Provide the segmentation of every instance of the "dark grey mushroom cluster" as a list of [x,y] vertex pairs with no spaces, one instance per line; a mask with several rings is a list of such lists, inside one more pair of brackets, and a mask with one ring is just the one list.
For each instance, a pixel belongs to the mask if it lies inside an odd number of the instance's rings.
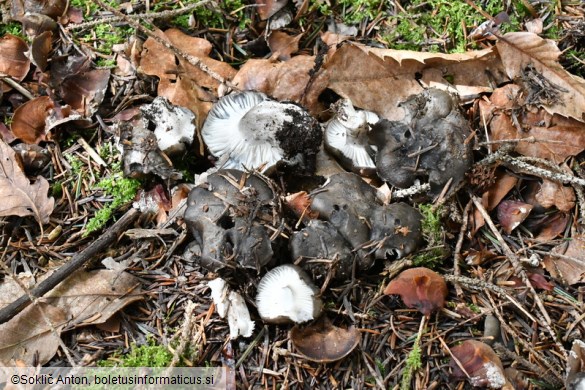
[[417,210],[403,203],[381,205],[377,200],[375,190],[354,173],[341,173],[333,175],[325,185],[310,194],[311,202],[310,207],[312,212],[318,213],[319,218],[309,222],[305,228],[293,234],[290,240],[290,246],[293,259],[303,258],[303,264],[316,277],[325,276],[328,269],[333,269],[335,279],[347,279],[354,270],[368,270],[376,259],[397,259],[415,251],[422,241],[421,224],[422,217]]
[[271,261],[273,256],[272,244],[267,226],[279,226],[280,222],[279,201],[270,181],[261,176],[236,170],[220,170],[208,176],[206,183],[192,189],[189,195],[184,218],[186,223],[195,239],[194,246],[191,250],[200,259],[201,265],[214,272],[229,265],[259,270]]

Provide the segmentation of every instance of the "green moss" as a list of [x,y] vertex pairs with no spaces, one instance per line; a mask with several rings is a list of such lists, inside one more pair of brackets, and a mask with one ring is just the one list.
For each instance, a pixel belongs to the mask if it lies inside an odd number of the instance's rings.
[[440,208],[433,210],[433,204],[421,204],[418,208],[423,217],[422,223],[421,224],[423,235],[428,242],[430,246],[436,245],[442,241],[442,226],[440,214]]
[[407,390],[411,389],[411,383],[412,377],[414,372],[418,370],[422,367],[422,356],[420,346],[420,338],[421,334],[419,333],[416,339],[412,349],[409,354],[406,361],[406,365],[402,373],[401,390]]
[[21,24],[17,22],[10,22],[6,24],[0,24],[0,36],[4,36],[5,34],[9,34],[21,37],[22,38],[24,37]]
[[157,344],[153,337],[149,337],[146,345],[138,346],[132,342],[130,352],[124,355],[115,352],[108,360],[103,360],[98,362],[97,365],[101,367],[168,367],[174,355],[165,347]]
[[123,206],[132,201],[135,197],[137,192],[140,187],[140,183],[138,180],[124,177],[119,167],[111,174],[110,177],[103,179],[94,187],[103,190],[104,195],[113,197],[112,202],[105,205],[102,209],[98,210],[92,218],[88,222],[85,228],[84,237],[104,227],[107,222],[112,218],[114,213],[119,207]]
[[95,50],[103,54],[109,55],[112,54],[112,49],[113,45],[123,43],[128,41],[129,37],[133,35],[135,31],[132,27],[115,27],[111,24],[100,24],[93,27],[91,32],[89,32],[78,39],[85,44],[92,45],[95,43]]

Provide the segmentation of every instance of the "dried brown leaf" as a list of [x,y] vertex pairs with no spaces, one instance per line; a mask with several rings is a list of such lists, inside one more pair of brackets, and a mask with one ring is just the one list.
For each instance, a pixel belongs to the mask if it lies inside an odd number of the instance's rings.
[[503,366],[499,358],[490,346],[482,342],[475,340],[467,340],[451,349],[452,356],[464,367],[464,373],[452,357],[450,364],[449,364],[453,371],[453,377],[460,379],[468,379],[471,385],[478,387],[498,388],[502,388],[506,383]]
[[303,34],[299,34],[295,36],[288,35],[287,33],[280,31],[273,31],[268,38],[268,45],[272,52],[274,56],[278,58],[278,60],[285,61],[290,59],[292,54],[296,53],[299,49],[298,45],[301,38]]
[[29,54],[30,58],[33,64],[42,71],[45,71],[48,63],[48,56],[52,49],[52,43],[53,33],[50,31],[46,31],[32,38],[30,53]]
[[49,188],[49,184],[47,180],[40,176],[31,184],[29,180],[25,175],[21,167],[17,162],[14,150],[7,144],[0,139],[0,199],[2,199],[0,206],[0,216],[9,216],[13,215],[22,216],[34,216],[40,225],[48,222],[54,207],[54,199],[47,196]]
[[581,235],[575,235],[569,242],[565,242],[553,248],[551,252],[563,255],[563,257],[547,256],[544,260],[544,264],[546,269],[556,281],[565,282],[569,285],[585,282],[585,236]]
[[259,15],[262,20],[265,20],[272,16],[277,12],[283,8],[288,2],[288,0],[256,0],[256,8]]
[[[8,75],[19,81],[23,80],[30,68],[30,61],[25,53],[29,49],[24,39],[8,34],[0,38],[0,73]],[[0,81],[0,86],[3,92],[9,91],[12,88],[2,81]]]
[[536,142],[519,142],[514,150],[522,155],[547,159],[559,164],[565,161],[567,157],[576,155],[585,149],[585,123],[558,115],[551,116],[542,109],[533,112],[517,109],[523,106],[522,89],[517,85],[511,84],[495,90],[489,101],[481,100],[479,104],[482,118],[489,124],[490,136],[492,140],[504,140],[528,138],[532,139]]
[[16,137],[29,144],[36,144],[42,141],[46,140],[46,119],[50,116],[50,112],[54,107],[54,103],[50,97],[46,96],[41,96],[25,103],[18,107],[15,111],[11,125],[11,130]]
[[498,57],[492,49],[458,54],[419,53],[419,52],[372,48],[352,43],[347,43],[337,50],[326,63],[324,71],[329,80],[328,87],[341,96],[350,99],[355,106],[375,112],[382,117],[391,120],[402,120],[406,112],[398,105],[411,95],[420,93],[422,89],[419,79],[422,74],[422,82],[428,87],[435,87],[458,92],[464,100],[468,94],[474,95],[481,92],[491,91],[491,85],[506,79]]
[[93,69],[66,78],[61,85],[61,96],[65,102],[82,115],[86,117],[91,117],[96,112],[104,97],[108,84],[110,76],[110,70],[106,69]]
[[288,100],[300,103],[308,109],[312,115],[319,117],[325,109],[318,98],[320,94],[326,87],[327,78],[321,74],[312,79],[310,73],[315,66],[315,56],[298,55],[285,62],[275,62],[263,59],[256,59],[248,60],[241,68],[233,80],[234,84],[243,90],[253,90],[263,92],[280,101]]
[[528,69],[533,68],[536,73],[532,75],[540,79],[537,81],[547,98],[539,100],[539,105],[551,114],[559,114],[567,117],[571,117],[581,121],[585,121],[585,80],[568,72],[559,64],[558,59],[561,53],[554,41],[541,38],[536,34],[528,32],[511,32],[501,37],[496,46],[504,66],[509,77],[525,85],[525,89],[529,89],[527,83],[535,82],[526,73]]
[[536,201],[545,208],[549,208],[555,206],[559,211],[568,212],[574,208],[576,199],[575,193],[572,187],[562,185],[545,179],[542,184],[539,191],[535,196]]
[[448,291],[446,283],[443,277],[428,268],[420,267],[406,270],[402,272],[388,284],[383,294],[389,295],[393,294],[400,295],[405,305],[411,308],[415,308],[428,317],[434,311],[439,310],[444,307],[446,298]]

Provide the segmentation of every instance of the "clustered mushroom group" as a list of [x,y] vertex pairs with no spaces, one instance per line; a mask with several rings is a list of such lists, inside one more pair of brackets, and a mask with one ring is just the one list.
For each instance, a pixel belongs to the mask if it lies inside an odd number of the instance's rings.
[[[428,200],[455,189],[471,165],[472,151],[468,141],[471,131],[453,96],[440,90],[430,89],[403,102],[406,118],[400,122],[381,119],[377,114],[354,107],[349,99],[341,99],[331,106],[332,118],[322,125],[301,106],[292,102],[279,102],[262,93],[251,91],[233,93],[219,99],[212,107],[200,131],[195,130],[196,118],[164,101],[156,101],[142,113],[142,129],[155,127],[155,137],[164,153],[184,150],[185,144],[199,138],[210,153],[213,167],[198,178],[197,184],[189,193],[184,219],[193,238],[184,255],[219,277],[210,282],[212,297],[221,316],[228,318],[231,338],[252,336],[254,326],[247,305],[253,301],[260,320],[274,324],[296,323],[290,336],[299,353],[318,362],[333,361],[347,355],[359,342],[359,332],[353,327],[336,327],[324,313],[322,297],[329,283],[346,282],[361,272],[368,272],[374,264],[400,259],[417,251],[422,243],[421,214],[407,203],[391,202],[380,196],[376,185],[386,183],[392,188],[404,189],[417,184],[427,184],[429,189],[418,198]],[[440,276],[414,270],[414,275],[396,279],[385,291],[389,294],[400,294],[408,307],[415,307],[427,316],[442,307],[448,290]],[[327,154],[337,161],[335,169],[320,169]],[[164,113],[166,120],[151,127],[155,113]],[[187,131],[175,131],[172,121]],[[410,282],[413,294],[403,293]],[[167,136],[176,138],[176,147]],[[242,296],[255,297],[247,301]]]

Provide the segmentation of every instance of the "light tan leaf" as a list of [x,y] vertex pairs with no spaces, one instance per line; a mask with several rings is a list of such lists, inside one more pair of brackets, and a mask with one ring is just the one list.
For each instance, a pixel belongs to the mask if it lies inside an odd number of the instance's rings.
[[[101,270],[88,272],[81,270],[74,273],[38,301],[38,305],[31,305],[5,324],[0,325],[0,365],[10,363],[11,359],[20,359],[31,365],[38,350],[40,364],[44,364],[51,359],[57,350],[59,343],[59,335],[64,328],[71,329],[77,327],[103,323],[128,304],[143,299],[139,280],[128,273],[108,270]],[[12,302],[24,293],[18,284],[10,277],[0,284],[0,308]],[[33,288],[34,282],[30,276],[19,276],[19,281],[28,288]],[[46,320],[50,321],[56,332],[52,332]],[[39,281],[46,279],[51,273],[46,273]]]
[[547,180],[543,180],[541,187],[535,197],[538,202],[545,208],[549,208],[552,206],[556,206],[558,210],[565,212],[572,210],[575,205],[576,198],[575,193],[572,187],[566,186]]
[[0,204],[0,216],[34,216],[39,224],[47,223],[54,207],[54,199],[47,196],[49,188],[49,184],[47,180],[40,176],[31,184],[24,172],[17,162],[14,150],[7,144],[0,139],[0,198],[2,201]]
[[373,111],[384,118],[391,120],[401,120],[406,113],[398,105],[408,97],[421,92],[424,86],[440,88],[459,93],[463,100],[482,92],[491,92],[491,86],[507,80],[496,53],[490,49],[459,54],[443,54],[371,48],[353,43],[348,43],[337,49],[325,65],[325,71],[329,81],[328,87],[341,96],[349,99],[357,106],[363,109]]
[[[60,333],[64,326],[66,321],[66,315],[64,310],[41,302],[38,306],[30,306],[17,315],[9,321],[0,325],[0,365],[5,366],[14,366],[15,360],[23,360],[28,366],[32,366],[35,359],[43,365],[53,357],[59,346]],[[47,320],[51,322],[56,333],[52,332]]]
[[517,85],[510,84],[494,91],[489,102],[482,99],[479,103],[482,121],[489,124],[490,135],[492,140],[505,140],[525,138],[532,138],[534,142],[518,142],[515,151],[526,156],[537,157],[550,160],[558,164],[562,163],[567,157],[576,155],[585,149],[585,123],[558,115],[551,116],[543,109],[532,112],[525,110],[517,110],[524,105],[522,89]]
[[256,0],[257,11],[261,19],[261,20],[265,20],[272,16],[281,9],[288,3],[288,0]]
[[[559,114],[567,117],[571,117],[581,121],[585,121],[585,80],[569,73],[559,64],[558,59],[561,53],[554,41],[541,38],[536,34],[528,32],[515,32],[505,34],[498,42],[496,46],[508,76],[523,84],[526,90],[529,90],[527,83],[535,83],[540,84],[539,88],[544,91],[543,95],[547,97],[544,100],[540,99],[540,106],[552,114]],[[532,67],[536,73],[532,75],[540,80],[532,80],[527,72]]]
[[551,252],[563,255],[563,257],[547,256],[544,260],[544,266],[551,276],[560,282],[563,281],[570,285],[585,282],[585,236],[581,235],[577,235],[572,237],[571,241],[563,243],[553,248]]
[[278,60],[285,61],[290,59],[292,54],[296,53],[299,49],[298,45],[301,38],[303,34],[299,34],[295,36],[292,36],[284,32],[280,31],[273,31],[268,38],[268,45],[272,52],[274,56],[278,58]]

